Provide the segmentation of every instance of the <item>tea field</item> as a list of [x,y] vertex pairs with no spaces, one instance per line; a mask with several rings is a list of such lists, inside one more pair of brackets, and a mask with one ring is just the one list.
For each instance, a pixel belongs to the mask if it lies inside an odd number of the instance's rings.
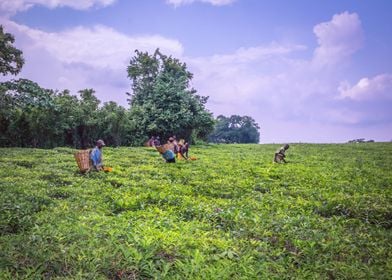
[[13,148],[0,148],[0,279],[392,279],[392,143],[364,143],[360,144],[293,144],[287,152],[287,165],[272,164],[272,156],[279,145],[210,145],[191,147],[191,154],[199,160],[165,164],[155,150],[148,148],[104,148],[105,164],[114,168],[112,173],[78,174],[72,148],[58,148],[50,150]]

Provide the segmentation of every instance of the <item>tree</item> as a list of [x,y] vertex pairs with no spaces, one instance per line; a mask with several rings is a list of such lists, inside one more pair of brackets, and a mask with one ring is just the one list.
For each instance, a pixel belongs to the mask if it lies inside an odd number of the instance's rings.
[[0,73],[4,76],[10,73],[10,74],[15,75],[19,73],[24,63],[24,60],[22,55],[22,51],[19,50],[12,45],[14,42],[14,36],[9,33],[4,33],[3,27],[4,26],[0,25]]
[[95,95],[95,91],[92,89],[85,89],[79,91],[80,97],[79,103],[75,115],[77,122],[76,131],[81,148],[84,149],[90,146],[93,146],[95,142],[99,137],[98,128],[99,121],[98,118],[98,109],[100,101]]
[[113,102],[109,102],[100,107],[100,102],[91,88],[79,91],[80,97],[73,95],[67,90],[60,92],[42,88],[35,82],[25,79],[20,79],[0,83],[0,146],[40,147],[45,148],[50,148],[58,146],[70,146],[78,148],[85,148],[92,147],[98,138],[103,138],[107,144],[117,146],[132,143],[133,136],[131,133],[129,111]]
[[181,62],[177,59],[163,55],[157,49],[152,55],[136,50],[136,56],[132,58],[128,67],[128,76],[132,81],[132,93],[129,100],[131,106],[130,111],[130,115],[132,122],[132,130],[135,137],[135,144],[141,144],[148,136],[157,135],[164,139],[174,134],[180,138],[190,139],[192,134],[196,137],[206,137],[213,128],[213,119],[211,113],[206,110],[205,105],[208,98],[197,95],[195,89],[190,88],[189,84],[193,75],[187,69],[186,64]]
[[43,89],[36,83],[26,79],[21,79],[14,81],[10,81],[0,84],[5,91],[1,94],[5,96],[9,106],[13,106],[7,108],[8,114],[3,114],[3,109],[1,118],[8,119],[7,133],[11,144],[19,146],[30,146],[34,147],[43,146],[51,146],[52,139],[55,138],[56,129],[53,127],[57,124],[52,120],[55,113],[55,108],[53,100],[54,91]]
[[8,132],[9,134],[9,129],[12,122],[14,111],[14,99],[8,94],[7,93],[7,87],[3,84],[1,82],[0,87],[0,146],[9,146],[10,144],[9,137]]
[[117,105],[117,103],[111,101],[111,102],[104,103],[103,107],[98,111],[99,117],[99,124],[100,138],[104,139],[107,145],[118,146],[125,144],[129,141],[129,136],[127,131],[129,131],[130,119],[128,115],[128,111],[124,107]]
[[76,95],[71,95],[69,90],[64,90],[57,93],[54,97],[54,101],[56,109],[56,113],[54,119],[57,124],[56,128],[59,132],[60,137],[56,141],[56,145],[61,146],[70,146],[74,147],[78,146],[79,140],[76,132],[76,128],[80,119],[78,117],[79,107],[80,103]]
[[216,143],[259,143],[259,126],[252,117],[246,116],[233,115],[229,117],[226,117],[222,115],[219,115],[216,120],[215,128],[213,132],[209,137],[209,141]]

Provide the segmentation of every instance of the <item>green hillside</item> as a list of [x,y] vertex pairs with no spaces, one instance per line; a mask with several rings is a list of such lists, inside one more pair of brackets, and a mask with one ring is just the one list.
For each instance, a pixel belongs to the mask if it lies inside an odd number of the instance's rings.
[[191,147],[191,153],[199,160],[166,164],[153,148],[104,148],[104,162],[115,170],[111,173],[93,173],[82,175],[78,174],[72,148],[59,148],[50,150],[11,148],[0,148],[0,279],[272,279],[305,278],[314,279],[388,279],[392,274],[392,143],[366,143],[362,144],[293,144],[287,152],[288,165],[272,164],[273,153],[280,145],[214,145]]

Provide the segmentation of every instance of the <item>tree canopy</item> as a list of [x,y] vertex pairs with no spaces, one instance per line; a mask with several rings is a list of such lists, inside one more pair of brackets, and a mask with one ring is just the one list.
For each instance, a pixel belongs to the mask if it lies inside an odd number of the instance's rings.
[[95,141],[99,138],[104,138],[108,145],[116,146],[129,144],[129,114],[127,110],[113,102],[105,103],[99,108],[100,102],[91,88],[79,91],[79,98],[66,90],[59,92],[42,88],[35,82],[25,79],[19,79],[0,83],[0,146],[43,147],[69,146],[85,148],[93,146]]
[[259,130],[260,128],[253,118],[246,116],[233,115],[229,117],[226,117],[222,115],[219,115],[216,120],[215,128],[213,132],[209,135],[209,141],[215,143],[259,143]]
[[206,138],[213,128],[213,120],[212,115],[205,107],[208,97],[200,96],[196,94],[196,89],[190,88],[189,84],[193,75],[187,69],[186,64],[181,62],[177,59],[164,55],[157,49],[152,55],[146,52],[141,52],[136,50],[136,55],[132,58],[128,67],[128,76],[132,81],[132,93],[129,100],[131,106],[130,111],[131,118],[133,123],[132,128],[137,141],[141,142],[147,137],[155,135],[164,138],[174,135],[179,137],[188,139],[192,136],[198,138]]
[[[196,90],[190,86],[193,75],[187,68],[186,64],[173,57],[164,55],[158,49],[152,54],[136,50],[127,69],[128,75],[132,83],[132,93],[128,93],[129,110],[111,101],[103,104],[95,95],[94,89],[84,89],[79,91],[79,97],[66,90],[61,91],[43,88],[33,81],[26,79],[13,80],[0,83],[0,146],[40,147],[45,148],[60,146],[70,146],[78,148],[92,147],[98,138],[102,138],[109,145],[139,145],[152,136],[159,136],[164,140],[173,135],[192,141],[199,139],[207,140],[209,135],[214,129],[215,122],[211,114],[205,107],[208,97],[198,95]],[[215,130],[210,137],[210,141],[222,143],[257,143],[259,139],[258,126],[253,119],[247,116],[232,116],[228,118],[220,115],[216,121]],[[19,74],[24,62],[21,51],[13,47],[14,38],[10,33],[5,33],[0,25],[0,74]]]
[[3,27],[4,26],[0,25],[0,73],[4,76],[8,74],[15,75],[19,73],[22,68],[24,61],[22,54],[22,51],[16,48],[12,45],[15,40],[13,35],[9,33],[4,33]]
[[132,81],[132,92],[129,102],[130,108],[126,109],[113,102],[101,104],[93,89],[84,89],[79,92],[79,97],[71,94],[68,90],[58,91],[42,88],[35,82],[25,79],[11,80],[0,84],[0,146],[44,147],[69,146],[85,148],[91,147],[97,138],[103,138],[108,145],[139,145],[152,135],[161,136],[164,140],[173,134],[191,141],[191,138],[206,138],[213,128],[214,121],[211,113],[206,110],[205,105],[208,98],[197,95],[195,90],[189,86],[192,75],[187,69],[185,64],[174,58],[165,56],[157,50],[153,55],[136,51],[136,56],[132,58],[131,62],[128,68],[128,74]]

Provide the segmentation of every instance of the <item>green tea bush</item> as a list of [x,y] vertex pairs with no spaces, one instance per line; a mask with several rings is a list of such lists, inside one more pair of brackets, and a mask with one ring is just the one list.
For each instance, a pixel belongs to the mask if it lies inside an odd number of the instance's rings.
[[192,147],[191,154],[199,159],[192,161],[179,161],[174,164],[166,164],[155,150],[150,148],[104,148],[104,162],[113,168],[113,172],[80,174],[73,157],[74,149],[58,148],[50,150],[11,148],[0,150],[0,279],[285,279],[389,279],[392,274],[392,234],[391,230],[392,180],[392,145],[388,143],[365,143],[361,144],[292,144],[287,154],[288,164],[272,164],[272,156],[278,145],[202,145]]

